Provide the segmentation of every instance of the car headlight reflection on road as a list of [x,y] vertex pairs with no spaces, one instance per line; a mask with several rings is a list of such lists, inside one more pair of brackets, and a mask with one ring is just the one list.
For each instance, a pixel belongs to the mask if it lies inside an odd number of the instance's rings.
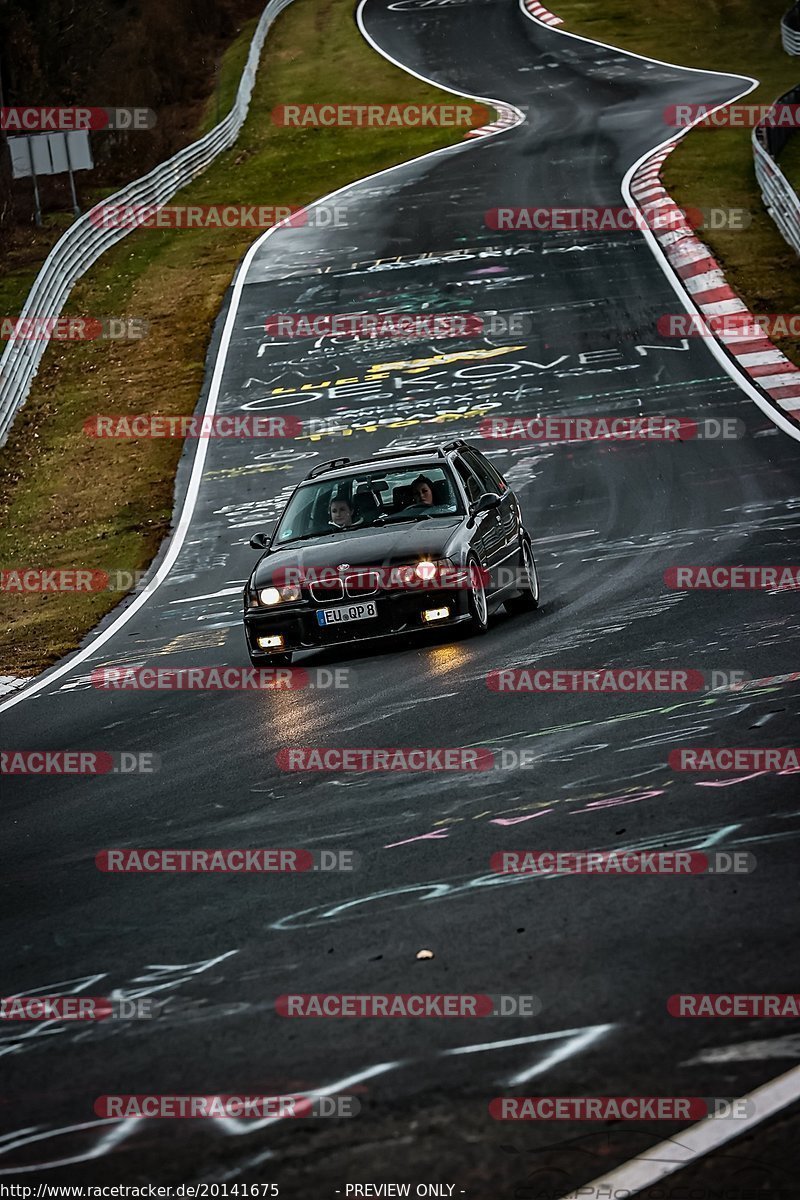
[[279,604],[300,600],[301,592],[300,586],[295,585],[278,588],[276,587],[270,587],[260,590],[258,594],[259,602],[262,606],[272,607]]

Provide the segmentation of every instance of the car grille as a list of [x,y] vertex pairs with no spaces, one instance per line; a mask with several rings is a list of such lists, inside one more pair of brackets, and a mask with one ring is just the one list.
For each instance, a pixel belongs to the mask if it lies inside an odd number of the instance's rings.
[[331,577],[309,583],[309,593],[313,601],[321,603],[342,601],[345,597],[359,599],[377,594],[380,587],[380,572],[366,568],[350,573],[339,579]]
[[341,580],[332,578],[321,581],[316,581],[309,584],[309,592],[314,602],[321,603],[335,601],[341,601],[344,597],[344,587]]
[[380,583],[380,575],[378,571],[363,570],[355,574],[347,575],[344,580],[345,589],[348,596],[355,599],[373,595],[378,592]]

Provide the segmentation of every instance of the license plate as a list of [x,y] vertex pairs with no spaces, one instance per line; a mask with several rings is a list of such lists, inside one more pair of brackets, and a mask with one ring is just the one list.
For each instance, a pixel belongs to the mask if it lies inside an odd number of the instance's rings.
[[316,616],[319,626],[328,626],[377,617],[377,605],[374,600],[361,603],[356,603],[323,610],[317,610]]

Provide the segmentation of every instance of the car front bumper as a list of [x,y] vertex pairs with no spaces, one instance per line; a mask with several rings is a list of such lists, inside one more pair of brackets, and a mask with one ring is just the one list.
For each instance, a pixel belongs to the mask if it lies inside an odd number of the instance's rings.
[[[418,591],[380,591],[376,594],[319,604],[310,599],[279,606],[275,609],[249,608],[244,615],[244,625],[249,652],[253,660],[266,659],[278,654],[350,644],[456,625],[469,618],[467,591],[457,589],[425,589]],[[322,627],[316,618],[318,610],[369,602],[376,602],[377,616]],[[281,635],[284,643],[280,648],[263,650],[258,645],[258,638]],[[425,610],[449,608],[449,616],[433,621],[425,621],[422,615]]]

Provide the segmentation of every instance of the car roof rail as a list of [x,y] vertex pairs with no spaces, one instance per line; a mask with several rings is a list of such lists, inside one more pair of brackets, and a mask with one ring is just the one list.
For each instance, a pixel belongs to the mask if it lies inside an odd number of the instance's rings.
[[345,457],[326,461],[317,465],[305,476],[306,480],[313,478],[328,471],[333,470],[348,465],[351,461],[349,457]]
[[363,461],[372,461],[399,458],[411,458],[422,455],[443,457],[442,447],[438,444],[430,444],[405,450],[398,450],[382,452],[377,452],[369,459]]
[[388,460],[407,458],[424,455],[445,458],[448,453],[467,445],[463,439],[454,439],[447,443],[432,443],[404,450],[384,451],[378,451],[368,458],[342,458],[330,460],[316,466],[305,476],[306,480],[347,465],[360,466],[379,463]]
[[416,456],[430,456],[434,455],[440,458],[444,458],[446,454],[457,446],[465,443],[455,441],[447,444],[437,443],[431,443],[413,448],[383,452],[376,452],[369,460],[354,460],[368,462],[379,460],[399,458],[412,458]]

